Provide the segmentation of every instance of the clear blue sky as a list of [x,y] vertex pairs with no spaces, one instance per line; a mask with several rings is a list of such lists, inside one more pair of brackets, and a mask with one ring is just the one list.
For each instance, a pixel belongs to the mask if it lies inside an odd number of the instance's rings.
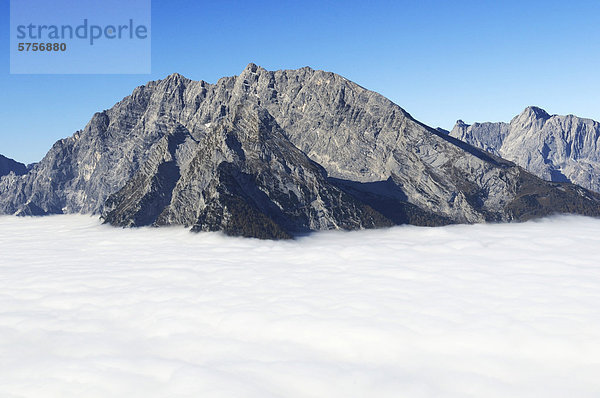
[[153,0],[152,5],[152,73],[148,75],[9,75],[9,2],[0,0],[0,52],[3,58],[0,71],[0,153],[23,162],[37,162],[56,140],[84,127],[94,112],[109,108],[139,85],[178,72],[192,79],[216,82],[219,77],[237,74],[251,61],[271,70],[309,66],[335,72],[388,97],[424,123],[450,129],[458,118],[467,121],[507,121],[528,105],[539,105],[551,113],[566,114],[571,113],[600,120],[600,1],[569,1],[427,1],[231,1]]

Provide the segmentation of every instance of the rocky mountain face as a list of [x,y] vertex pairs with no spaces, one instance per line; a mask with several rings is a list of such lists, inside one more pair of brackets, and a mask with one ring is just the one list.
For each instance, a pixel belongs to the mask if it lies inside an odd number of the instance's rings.
[[112,108],[96,114],[84,129],[56,143],[44,158],[24,176],[7,175],[0,180],[0,213],[28,215],[78,212],[100,214],[106,222],[119,226],[162,225],[185,225],[195,230],[224,230],[227,234],[268,238],[284,238],[313,230],[370,228],[397,224],[442,225],[447,223],[520,220],[560,212],[599,215],[600,196],[572,184],[544,182],[514,164],[418,122],[395,103],[336,74],[304,68],[271,72],[250,63],[239,76],[221,78],[216,84],[189,80],[177,74],[139,87]]
[[11,172],[17,175],[22,175],[27,173],[27,166],[21,163],[15,161],[0,154],[0,177],[10,174]]
[[233,235],[262,236],[281,238],[291,237],[290,233],[297,233],[327,229],[358,229],[393,225],[390,221],[363,203],[357,200],[329,182],[325,170],[287,140],[281,128],[267,111],[251,104],[240,104],[232,113],[218,120],[200,141],[196,141],[185,127],[178,126],[154,145],[148,159],[123,188],[109,197],[104,208],[104,219],[111,224],[127,226],[183,224],[192,226],[197,231],[213,231],[222,230]]
[[459,120],[450,134],[454,137],[514,162],[544,180],[560,182],[571,182],[600,193],[600,123],[571,115],[564,116],[550,115],[542,109],[535,107],[529,107],[508,123],[476,123],[468,125]]

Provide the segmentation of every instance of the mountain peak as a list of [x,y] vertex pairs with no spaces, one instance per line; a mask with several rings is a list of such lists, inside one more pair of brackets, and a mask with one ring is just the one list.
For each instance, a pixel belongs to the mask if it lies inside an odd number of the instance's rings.
[[189,81],[189,79],[188,79],[182,75],[176,72],[169,75],[165,78],[162,80],[166,82],[171,82],[178,83],[185,80],[185,81]]
[[466,131],[458,127],[454,129],[452,135],[464,141],[514,162],[528,171],[543,179],[558,182],[571,182],[600,193],[600,154],[597,149],[597,139],[600,134],[600,123],[590,119],[586,119],[571,115],[549,115],[545,110],[535,106],[529,106],[507,123],[476,123]]
[[525,116],[531,118],[542,119],[546,119],[550,118],[550,115],[543,109],[539,107],[535,106],[529,106],[525,108],[525,110],[520,115]]
[[258,70],[259,66],[254,63],[250,62],[244,69],[245,70],[247,70],[251,72],[256,72]]
[[262,67],[254,63],[250,62],[244,69],[241,74],[241,75],[250,74],[255,74],[267,71]]
[[253,81],[257,81],[260,76],[267,72],[267,70],[258,65],[251,62],[244,69],[238,76],[238,83],[243,85],[246,80],[249,82]]

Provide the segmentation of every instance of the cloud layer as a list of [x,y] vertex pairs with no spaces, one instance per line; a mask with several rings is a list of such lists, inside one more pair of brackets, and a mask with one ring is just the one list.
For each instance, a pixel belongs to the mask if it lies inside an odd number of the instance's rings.
[[401,227],[372,231],[319,233],[288,243],[224,237],[216,233],[192,234],[180,228],[118,230],[85,216],[56,216],[41,218],[0,217],[0,397],[289,397],[599,397],[600,391],[600,220],[578,217],[562,217],[521,224],[454,226],[439,228]]

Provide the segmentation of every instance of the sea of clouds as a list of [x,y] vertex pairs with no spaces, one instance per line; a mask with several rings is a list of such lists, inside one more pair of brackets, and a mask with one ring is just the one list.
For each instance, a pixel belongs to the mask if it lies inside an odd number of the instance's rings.
[[192,234],[181,228],[120,229],[102,225],[97,219],[85,216],[56,216],[40,218],[0,217],[0,397],[211,397],[251,398],[338,397],[600,397],[600,220],[580,217],[559,217],[521,224],[453,226],[437,228],[403,227],[371,231],[318,233],[292,241],[266,241],[226,237],[217,233]]

